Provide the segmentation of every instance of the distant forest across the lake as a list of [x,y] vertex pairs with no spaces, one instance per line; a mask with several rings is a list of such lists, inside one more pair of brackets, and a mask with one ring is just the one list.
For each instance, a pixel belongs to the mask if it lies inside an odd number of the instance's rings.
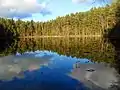
[[58,17],[54,20],[52,20],[45,22],[34,22],[33,20],[29,21],[26,21],[26,22],[19,19],[16,21],[12,19],[10,19],[0,18],[0,37],[20,37],[29,37],[33,36],[37,37],[42,36],[78,36],[86,36],[86,35],[90,36],[94,35],[95,36],[104,36],[108,35],[108,34],[114,27],[119,19],[119,15],[120,13],[117,11],[119,11],[118,6],[120,6],[120,5],[117,1],[117,3],[113,3],[110,5],[106,5],[105,7],[93,8],[89,11],[85,12],[78,12],[74,14],[72,13],[62,17]]

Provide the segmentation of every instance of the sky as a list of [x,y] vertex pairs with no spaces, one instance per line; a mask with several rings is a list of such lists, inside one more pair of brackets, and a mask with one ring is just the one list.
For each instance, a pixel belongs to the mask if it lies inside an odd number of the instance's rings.
[[[59,16],[63,16],[67,14],[78,12],[81,12],[89,10],[94,6],[96,6],[97,7],[102,5],[101,0],[96,0],[99,2],[93,3],[94,0],[0,0],[0,17],[8,18],[21,19],[26,21],[26,20],[43,21],[47,21],[53,19],[54,19]],[[109,0],[109,4],[110,2],[112,0]]]

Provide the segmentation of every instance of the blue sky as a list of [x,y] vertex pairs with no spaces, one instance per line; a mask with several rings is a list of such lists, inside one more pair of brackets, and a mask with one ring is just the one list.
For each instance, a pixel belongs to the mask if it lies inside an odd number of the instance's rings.
[[1,17],[14,18],[19,18],[23,20],[31,20],[33,19],[35,21],[45,21],[49,20],[54,19],[59,16],[63,16],[70,13],[81,12],[85,11],[90,10],[90,9],[92,6],[96,6],[97,7],[102,5],[101,2],[100,4],[101,0],[97,0],[98,2],[97,2],[93,4],[92,5],[93,0],[0,0],[0,12],[1,10],[0,15]]
[[86,4],[78,4],[74,3],[70,0],[52,0],[48,5],[47,7],[50,9],[51,13],[50,15],[43,16],[38,14],[34,15],[33,19],[34,18],[36,20],[40,20],[44,21],[52,19],[54,19],[59,16],[63,16],[70,13],[80,12],[89,10],[91,7],[90,3],[89,6]]

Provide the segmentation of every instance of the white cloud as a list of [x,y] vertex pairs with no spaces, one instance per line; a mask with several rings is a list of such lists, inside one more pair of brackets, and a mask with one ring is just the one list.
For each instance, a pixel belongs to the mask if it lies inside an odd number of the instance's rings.
[[51,12],[47,9],[47,5],[44,1],[44,3],[38,3],[37,0],[0,0],[0,17],[15,18],[23,18],[30,17],[33,15],[31,14],[39,13],[43,15],[51,14],[49,13]]
[[77,4],[84,3],[88,3],[95,4],[93,3],[100,4],[105,4],[110,3],[114,0],[72,0],[72,2]]
[[83,3],[89,0],[72,0],[73,3],[78,3],[76,4],[80,3]]
[[[90,3],[88,4],[97,3],[104,2],[104,0],[76,0],[72,0],[72,2],[77,4],[84,3]],[[105,0],[106,1],[108,0]]]

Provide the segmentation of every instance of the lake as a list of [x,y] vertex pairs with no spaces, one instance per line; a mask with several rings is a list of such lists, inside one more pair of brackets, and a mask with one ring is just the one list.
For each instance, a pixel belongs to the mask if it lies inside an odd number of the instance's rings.
[[30,38],[8,39],[0,39],[1,42],[0,47],[0,90],[118,90],[120,81],[119,74],[120,69],[119,66],[120,66],[119,59],[120,54],[119,41],[117,42],[113,40],[115,42],[111,42],[111,40],[105,39],[100,37],[76,37],[78,38],[70,37],[72,38],[66,37],[48,37],[44,38]]

